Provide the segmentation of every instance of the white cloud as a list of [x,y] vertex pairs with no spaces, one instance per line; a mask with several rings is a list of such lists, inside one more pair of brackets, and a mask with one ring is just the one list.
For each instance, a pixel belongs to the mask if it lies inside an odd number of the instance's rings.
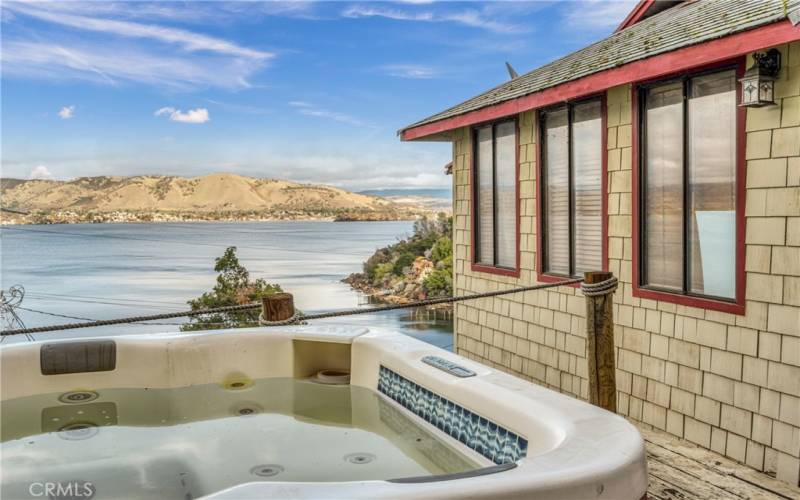
[[289,101],[289,106],[296,108],[298,112],[303,115],[329,119],[339,122],[355,126],[369,126],[362,121],[349,115],[316,107],[312,104],[304,101]]
[[[291,0],[289,1],[281,1],[253,2],[257,11],[266,15],[293,18],[317,19],[313,13],[316,2],[312,1],[301,1]],[[229,2],[223,5],[231,5]]]
[[155,51],[117,44],[71,45],[32,41],[4,41],[3,49],[0,53],[4,74],[58,80],[76,79],[114,85],[118,85],[120,80],[187,90],[206,86],[237,89],[251,87],[247,78],[262,66],[261,62],[210,56],[190,57],[171,56]]
[[196,124],[201,124],[210,121],[208,110],[204,108],[198,108],[184,112],[173,107],[162,107],[154,113],[155,116],[168,115],[170,120],[176,122]]
[[74,117],[75,108],[74,104],[69,106],[65,106],[60,109],[58,113],[58,116],[62,119],[69,119]]
[[107,33],[119,36],[150,39],[166,43],[176,44],[189,51],[208,51],[251,59],[265,59],[275,56],[272,53],[246,48],[225,40],[181,29],[157,25],[101,18],[50,11],[45,3],[40,6],[35,4],[12,2],[5,6],[19,14],[27,15],[45,21],[87,31]]
[[[118,86],[120,80],[188,90],[210,86],[237,89],[250,87],[249,78],[268,63],[275,55],[271,52],[246,47],[224,39],[174,27],[106,18],[102,16],[121,15],[138,16],[138,8],[106,2],[87,2],[36,3],[4,2],[1,9],[4,14],[32,17],[43,22],[64,26],[82,32],[100,33],[102,38],[75,37],[67,32],[52,31],[46,39],[25,29],[3,37],[3,49],[0,54],[4,74],[55,80],[79,79]],[[180,10],[164,3],[163,10],[147,3],[146,10],[156,17],[171,18]],[[187,16],[198,9],[186,6]],[[131,42],[131,37],[141,42]]]
[[565,18],[568,24],[572,27],[595,29],[603,29],[616,28],[634,8],[639,0],[580,0],[582,1],[568,2],[569,7],[565,13]]
[[[357,152],[343,152],[332,150],[324,155],[318,155],[313,152],[286,152],[280,155],[280,164],[272,167],[267,166],[270,176],[304,182],[329,184],[352,189],[361,189],[391,187],[447,187],[451,179],[442,173],[442,168],[449,160],[449,151],[440,144],[433,145],[436,153],[417,150],[404,152],[402,146],[382,144],[379,151],[363,149]],[[263,163],[258,167],[243,166],[241,172],[246,175],[265,175]]]
[[382,66],[379,69],[387,75],[395,77],[411,79],[428,79],[436,77],[438,73],[435,69],[427,66],[410,64],[391,64]]
[[360,6],[352,6],[343,11],[342,16],[350,18],[373,17],[382,17],[395,20],[412,21],[435,21],[434,16],[432,12],[424,12],[414,13],[401,10],[382,7]]
[[[156,18],[185,21],[192,21],[200,19],[208,19],[211,13],[204,9],[191,9],[181,8],[177,2],[147,2],[83,1],[78,1],[45,2],[39,2],[31,7],[45,8],[51,12],[60,12],[80,15],[137,18],[146,18],[151,19]],[[8,8],[21,7],[18,5],[4,6],[4,11],[9,12]],[[172,7],[177,4],[179,8]],[[27,6],[22,4],[22,8]]]
[[4,177],[25,178],[36,165],[47,165],[58,179],[64,172],[69,177],[108,175],[140,175],[158,173],[166,175],[196,176],[222,170],[234,170],[239,174],[265,178],[278,178],[305,182],[330,184],[355,189],[402,187],[447,187],[452,179],[442,173],[442,167],[451,160],[452,151],[448,143],[402,143],[391,137],[380,137],[376,133],[352,134],[353,140],[350,144],[344,144],[336,137],[320,137],[317,147],[309,149],[307,141],[295,140],[245,142],[232,147],[221,149],[206,143],[201,143],[177,156],[172,146],[155,141],[144,149],[134,142],[125,145],[125,149],[76,150],[75,154],[68,155],[43,150],[36,161],[29,161],[27,152],[17,149],[3,154],[3,173]]
[[31,179],[45,180],[54,178],[52,174],[46,166],[42,165],[38,165],[30,171],[28,178]]
[[212,21],[216,23],[227,22],[234,18],[245,16],[251,18],[269,16],[292,18],[313,18],[317,2],[292,0],[286,1],[241,1],[237,2],[203,1],[188,2],[168,1],[159,2],[153,1],[77,1],[72,0],[57,2],[39,2],[40,5],[46,5],[47,10],[71,14],[132,19],[162,19],[179,22],[183,24]]
[[342,17],[353,18],[380,17],[402,21],[433,22],[450,22],[501,33],[518,33],[528,31],[526,27],[497,20],[487,15],[485,9],[479,10],[474,9],[452,12],[447,11],[435,12],[430,10],[420,11],[413,11],[377,6],[356,5],[347,8],[342,13]]

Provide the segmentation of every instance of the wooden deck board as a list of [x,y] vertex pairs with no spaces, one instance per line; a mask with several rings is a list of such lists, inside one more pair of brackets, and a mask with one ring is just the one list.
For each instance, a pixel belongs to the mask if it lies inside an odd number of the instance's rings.
[[682,490],[678,487],[661,479],[655,475],[649,474],[648,500],[687,500],[693,498],[693,496],[690,492]]
[[649,476],[648,498],[660,500],[696,500],[719,499],[737,500],[750,499],[769,500],[800,499],[800,489],[775,479],[765,474],[660,431],[638,426],[646,442]]

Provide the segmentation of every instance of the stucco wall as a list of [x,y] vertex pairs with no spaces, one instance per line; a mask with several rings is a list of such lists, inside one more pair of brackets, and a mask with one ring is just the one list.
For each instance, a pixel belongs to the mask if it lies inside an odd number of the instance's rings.
[[[676,435],[798,485],[800,472],[800,41],[780,48],[784,64],[775,91],[781,105],[747,110],[746,241],[746,315],[737,315],[632,297],[631,144],[632,140],[630,86],[617,87],[607,91],[608,163],[608,267],[622,282],[614,297],[615,333],[619,413]],[[586,378],[584,300],[578,290],[562,287],[456,305],[456,347],[459,353],[559,391],[586,399],[589,386]],[[468,129],[458,130],[454,138],[454,199],[455,285],[457,295],[535,283],[536,221],[535,112],[520,114],[520,227],[521,271],[519,279],[471,271],[470,198],[470,138]]]

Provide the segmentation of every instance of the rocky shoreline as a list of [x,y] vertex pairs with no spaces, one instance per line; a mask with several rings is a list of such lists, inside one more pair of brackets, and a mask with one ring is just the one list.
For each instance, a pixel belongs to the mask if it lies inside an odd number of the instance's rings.
[[[452,243],[449,237],[452,219],[443,214],[433,221],[425,219],[415,222],[415,233],[409,238],[377,250],[364,264],[364,268],[362,272],[352,274],[342,281],[377,302],[392,304],[405,304],[426,299],[448,297],[452,295]],[[452,303],[425,306],[426,309],[452,313]]]
[[[429,260],[420,257],[413,265],[417,269],[413,269],[402,277],[392,280],[388,280],[377,286],[373,285],[364,273],[353,273],[341,281],[378,302],[389,304],[405,304],[429,298],[424,290],[423,284],[425,275],[424,270],[433,268],[433,263]],[[425,305],[425,309],[445,311],[452,311],[452,304]]]
[[200,222],[250,222],[295,221],[355,222],[398,221],[414,220],[422,215],[421,211],[409,211],[387,213],[379,212],[365,212],[341,213],[298,211],[277,211],[265,213],[210,212],[132,212],[124,211],[102,212],[91,212],[87,213],[74,211],[19,213],[3,211],[0,220],[1,225],[19,225],[23,224],[42,225],[52,224],[137,223]]
[[392,304],[406,304],[412,301],[411,298],[396,294],[391,290],[384,289],[379,287],[375,287],[370,284],[361,273],[353,273],[342,280],[342,281],[372,300],[383,303]]

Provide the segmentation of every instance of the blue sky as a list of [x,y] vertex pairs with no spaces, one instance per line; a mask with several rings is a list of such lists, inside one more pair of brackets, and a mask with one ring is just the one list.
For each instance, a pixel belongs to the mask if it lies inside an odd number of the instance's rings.
[[463,100],[506,80],[505,60],[521,74],[608,35],[634,6],[635,0],[578,0],[545,2],[121,2],[2,2],[2,175],[9,178],[49,177],[60,179],[94,175],[174,174],[191,176],[223,171],[245,175],[335,184],[350,189],[393,187],[445,187],[451,181],[441,173],[451,154],[449,143],[400,143],[395,134],[399,128]]

